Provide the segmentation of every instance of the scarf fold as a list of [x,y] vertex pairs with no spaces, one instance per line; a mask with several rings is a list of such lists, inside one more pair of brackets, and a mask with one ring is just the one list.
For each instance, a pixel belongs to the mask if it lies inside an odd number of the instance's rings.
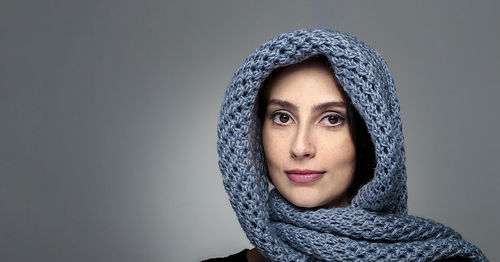
[[279,194],[275,188],[270,193],[269,211],[273,227],[281,240],[295,250],[299,250],[308,255],[308,260],[343,261],[434,261],[450,257],[465,257],[475,261],[482,261],[487,260],[478,248],[463,240],[460,235],[452,229],[434,221],[415,216],[374,212],[348,207],[344,208],[324,209],[313,210],[297,207],[290,203]]
[[[431,220],[407,215],[407,200],[405,155],[399,104],[391,75],[383,58],[373,49],[353,36],[337,31],[318,29],[312,29],[280,34],[259,47],[245,59],[234,75],[226,91],[219,118],[217,149],[219,156],[219,166],[230,202],[242,227],[251,243],[256,246],[261,254],[271,261],[433,261],[447,258],[464,257],[474,261],[488,261],[479,249],[461,238],[454,230]],[[268,191],[267,170],[260,140],[260,129],[256,114],[258,92],[263,82],[274,69],[297,63],[315,54],[323,54],[330,62],[336,78],[364,120],[375,147],[376,163],[373,179],[359,189],[348,207],[316,210],[299,208],[289,203],[276,190]]]

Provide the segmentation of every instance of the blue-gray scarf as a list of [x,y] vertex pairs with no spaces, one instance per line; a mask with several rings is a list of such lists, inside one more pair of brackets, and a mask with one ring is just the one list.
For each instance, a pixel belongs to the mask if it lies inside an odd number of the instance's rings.
[[[275,261],[433,261],[456,257],[468,258],[473,261],[488,261],[479,249],[461,238],[454,230],[431,220],[407,215],[407,198],[404,144],[398,102],[392,77],[383,58],[371,47],[350,35],[341,32],[328,30],[299,30],[290,33],[280,34],[256,49],[239,67],[226,91],[218,126],[218,141],[219,165],[231,204],[248,238],[267,259]],[[268,191],[267,171],[260,141],[260,131],[257,116],[256,99],[262,83],[273,69],[297,63],[315,54],[323,54],[328,58],[339,82],[365,121],[375,147],[377,163],[373,179],[361,188],[348,207],[315,210],[297,207],[287,201],[276,190]]]

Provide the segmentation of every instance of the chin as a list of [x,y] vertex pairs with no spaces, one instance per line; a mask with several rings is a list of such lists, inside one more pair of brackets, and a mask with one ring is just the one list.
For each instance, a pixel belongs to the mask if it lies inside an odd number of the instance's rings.
[[316,208],[322,206],[314,202],[300,201],[295,201],[293,202],[292,202],[295,206],[305,208]]
[[[344,207],[348,205],[350,201],[343,195],[341,197],[337,196],[338,197],[330,196],[330,197],[322,195],[320,192],[308,190],[294,190],[293,192],[283,192],[282,194],[286,199],[293,204],[298,207],[307,208],[325,208],[340,207]],[[288,193],[284,195],[283,193]]]
[[303,192],[300,191],[296,192],[292,192],[288,194],[284,194],[285,198],[291,202],[293,204],[298,207],[307,208],[315,208],[320,207],[326,204],[329,201],[326,201],[319,196],[318,196],[316,192]]
[[291,199],[286,197],[291,203],[298,207],[309,208],[314,208],[316,205],[316,203],[302,199]]

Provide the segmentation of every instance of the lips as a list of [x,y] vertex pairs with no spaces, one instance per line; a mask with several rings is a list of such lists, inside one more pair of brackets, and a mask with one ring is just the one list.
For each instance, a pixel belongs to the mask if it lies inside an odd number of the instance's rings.
[[306,170],[294,169],[292,170],[286,170],[285,172],[290,180],[297,183],[310,183],[316,181],[320,179],[324,176],[325,172],[326,171],[312,170]]

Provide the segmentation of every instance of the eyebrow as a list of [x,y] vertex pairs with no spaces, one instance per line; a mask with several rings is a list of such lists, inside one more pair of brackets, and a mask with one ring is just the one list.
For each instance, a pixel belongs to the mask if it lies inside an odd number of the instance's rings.
[[[340,101],[329,101],[331,102],[327,102],[319,104],[313,106],[312,111],[321,111],[331,107],[341,107],[346,108],[347,106],[346,102]],[[270,99],[268,103],[268,106],[272,104],[274,104],[291,110],[296,111],[298,110],[298,107],[294,104],[284,100],[276,99]]]

